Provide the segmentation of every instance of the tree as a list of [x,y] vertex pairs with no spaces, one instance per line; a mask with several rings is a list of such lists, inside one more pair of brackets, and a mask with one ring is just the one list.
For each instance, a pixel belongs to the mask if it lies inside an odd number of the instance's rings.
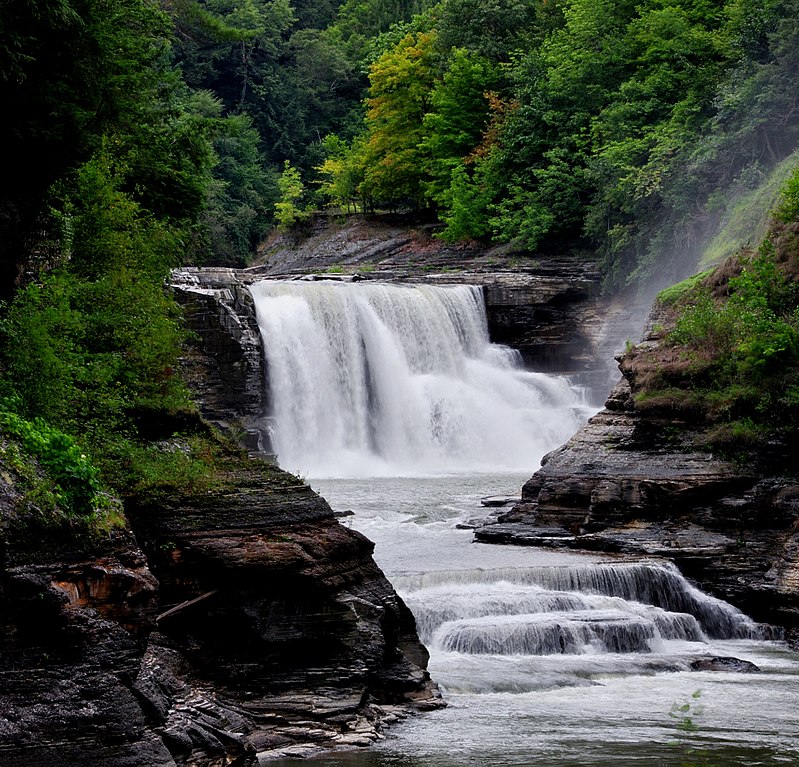
[[280,194],[280,198],[275,205],[275,220],[280,230],[288,230],[297,223],[307,219],[308,213],[298,205],[306,192],[299,171],[286,160],[284,164],[284,168],[278,180],[278,187]]
[[[420,149],[428,158],[427,169],[430,180],[425,183],[426,196],[439,205],[443,203],[451,182],[454,169],[463,165],[467,156],[480,141],[489,121],[491,114],[488,95],[499,82],[499,72],[489,61],[460,47],[450,52],[449,66],[443,77],[434,84],[429,99],[429,110],[423,117],[423,136],[420,143]],[[463,176],[458,174],[459,183],[463,181]]]
[[426,157],[423,147],[424,130],[423,123],[430,106],[430,98],[435,80],[435,32],[406,35],[395,48],[383,54],[370,68],[370,86],[366,119],[368,136],[364,150],[365,175],[360,187],[361,194],[379,204],[392,206],[408,204],[418,207],[423,203]]
[[91,156],[106,131],[114,131],[121,140],[138,132],[138,126],[150,125],[170,98],[175,78],[169,73],[169,19],[155,4],[141,0],[59,0],[55,2],[7,0],[0,10],[0,98],[4,106],[4,117],[0,124],[0,142],[21,173],[4,172],[0,178],[0,295],[8,298],[24,267],[23,262],[43,226],[49,188],[58,179]]

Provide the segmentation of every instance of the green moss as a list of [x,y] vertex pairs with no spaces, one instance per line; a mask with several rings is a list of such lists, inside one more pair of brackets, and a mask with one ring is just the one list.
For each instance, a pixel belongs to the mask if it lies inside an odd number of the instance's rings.
[[799,152],[795,152],[778,165],[756,186],[741,193],[726,204],[721,228],[705,249],[701,261],[703,265],[717,264],[738,252],[741,248],[758,242],[766,236],[773,209],[779,198],[786,181],[799,162]]
[[644,390],[634,394],[634,401],[637,409],[641,412],[653,411],[666,412],[681,412],[692,413],[701,412],[705,406],[705,401],[703,393],[695,390],[676,387],[664,387]]
[[713,270],[708,270],[692,276],[682,281],[663,290],[657,295],[656,299],[658,303],[668,306],[673,305],[697,289],[700,284],[704,280],[711,274]]

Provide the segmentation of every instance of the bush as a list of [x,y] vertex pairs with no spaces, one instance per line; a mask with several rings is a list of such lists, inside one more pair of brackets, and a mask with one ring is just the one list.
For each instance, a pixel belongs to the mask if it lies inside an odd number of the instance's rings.
[[39,459],[42,467],[53,482],[55,499],[61,509],[69,515],[90,516],[108,504],[103,494],[99,471],[71,437],[59,430],[49,426],[40,418],[30,421],[9,410],[0,410],[0,426],[6,434],[18,440],[26,451]]
[[766,240],[757,252],[741,264],[740,273],[727,282],[728,297],[724,300],[714,297],[708,288],[697,284],[681,288],[675,303],[684,305],[674,328],[667,338],[671,344],[682,347],[681,355],[691,361],[692,377],[686,384],[702,396],[704,417],[708,423],[718,424],[706,439],[709,446],[723,447],[737,440],[743,445],[766,438],[769,430],[790,434],[799,420],[799,397],[795,383],[799,368],[799,317],[797,285],[785,277],[771,241]]

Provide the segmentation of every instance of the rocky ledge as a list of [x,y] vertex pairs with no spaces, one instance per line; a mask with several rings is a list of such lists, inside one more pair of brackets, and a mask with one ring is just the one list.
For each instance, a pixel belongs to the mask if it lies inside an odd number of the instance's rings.
[[685,435],[692,425],[644,415],[635,409],[626,378],[612,392],[604,409],[594,417],[565,445],[544,457],[541,468],[523,487],[521,501],[475,533],[477,541],[558,547],[665,557],[675,562],[684,574],[706,591],[739,607],[757,620],[784,627],[795,636],[799,625],[799,483],[796,478],[755,466],[741,464],[686,447]]
[[[318,748],[365,745],[379,738],[382,726],[418,710],[443,705],[426,671],[427,653],[417,638],[414,619],[371,558],[373,545],[361,535],[339,524],[326,502],[297,478],[260,461],[232,452],[218,462],[214,483],[201,493],[179,493],[127,507],[131,528],[89,543],[70,527],[0,527],[0,763],[22,767],[225,765],[250,766],[280,755],[304,755]],[[4,471],[0,489],[0,521],[14,519],[21,499],[16,497],[14,477]]]

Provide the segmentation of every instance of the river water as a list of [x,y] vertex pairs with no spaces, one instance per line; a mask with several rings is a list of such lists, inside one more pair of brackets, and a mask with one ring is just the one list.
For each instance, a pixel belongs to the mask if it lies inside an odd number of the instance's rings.
[[[346,521],[376,542],[375,559],[414,612],[431,654],[430,670],[449,704],[445,710],[422,714],[388,730],[385,739],[368,752],[321,757],[320,764],[372,767],[430,767],[552,765],[611,767],[618,765],[799,765],[799,657],[779,642],[756,640],[757,628],[736,611],[689,588],[690,605],[684,602],[687,583],[665,563],[629,563],[573,553],[473,543],[471,531],[456,529],[456,524],[486,513],[479,503],[480,495],[503,494],[519,488],[527,476],[508,474],[472,474],[433,478],[311,479],[310,484],[338,509],[355,511]],[[544,633],[525,634],[524,622],[567,625],[568,606],[581,618],[588,612],[611,619],[616,612],[654,621],[667,636],[667,610],[645,608],[646,603],[670,598],[681,608],[701,617],[699,631],[677,611],[673,639],[631,631],[616,635],[616,653],[596,638],[556,653]],[[706,655],[738,658],[758,664],[759,674],[689,670],[691,661]],[[448,648],[446,630],[430,636],[430,624],[454,625],[466,636],[459,652]],[[510,642],[479,648],[480,638],[510,624]],[[601,595],[630,588],[635,600]],[[737,639],[719,639],[709,635],[738,633]],[[696,729],[688,728],[685,717],[690,717]],[[469,625],[463,614],[476,616]],[[688,704],[688,712],[672,710]],[[616,583],[607,570],[620,575]]]
[[[302,475],[337,510],[354,512],[342,520],[376,542],[375,559],[416,616],[420,635],[431,652],[430,669],[449,707],[412,718],[390,729],[373,749],[322,756],[314,764],[380,767],[452,767],[463,765],[770,765],[799,764],[799,657],[778,641],[765,641],[763,630],[737,610],[694,589],[668,562],[638,562],[529,548],[472,543],[472,531],[458,527],[488,513],[479,503],[482,495],[516,495],[545,452],[561,444],[591,413],[569,380],[523,371],[514,352],[489,343],[479,288],[453,287],[269,283],[252,286],[269,368],[270,432],[281,466]],[[758,672],[693,670],[698,660],[729,656],[756,664]]]

